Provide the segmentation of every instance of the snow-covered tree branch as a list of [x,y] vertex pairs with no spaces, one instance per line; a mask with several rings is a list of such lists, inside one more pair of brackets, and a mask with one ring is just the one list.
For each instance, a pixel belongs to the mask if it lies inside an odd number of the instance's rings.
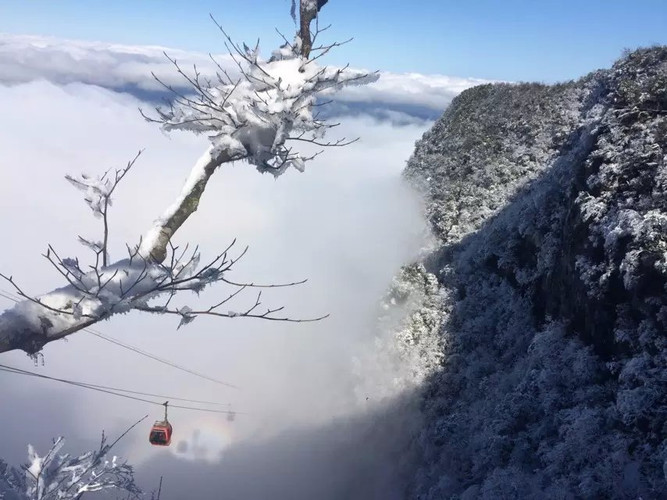
[[60,453],[66,441],[61,437],[55,440],[50,450],[43,456],[39,456],[33,446],[28,445],[28,463],[20,469],[12,467],[0,459],[0,498],[8,500],[79,500],[87,493],[105,490],[117,490],[128,494],[127,498],[140,498],[141,490],[135,485],[133,468],[116,456],[110,456],[110,452],[117,442],[139,423],[143,421],[143,417],[113,442],[109,444],[103,432],[99,448],[76,457]]
[[162,216],[144,239],[141,252],[158,260],[164,258],[167,243],[175,231],[196,210],[207,181],[220,165],[237,160],[246,160],[262,173],[269,172],[278,177],[291,167],[303,172],[306,162],[318,155],[306,155],[295,149],[292,144],[305,141],[321,146],[341,146],[351,143],[344,138],[328,142],[322,140],[326,132],[337,125],[321,120],[315,110],[319,104],[317,99],[345,86],[368,83],[377,79],[377,75],[344,68],[320,67],[314,60],[340,44],[336,43],[309,48],[310,59],[303,55],[303,40],[298,34],[292,42],[287,41],[266,60],[261,58],[258,46],[237,45],[216,21],[231,56],[238,68],[238,76],[233,76],[212,58],[218,69],[215,81],[203,78],[195,66],[190,73],[183,69],[176,60],[165,54],[192,93],[188,94],[178,91],[154,75],[155,80],[175,96],[167,109],[158,108],[156,117],[144,115],[147,120],[159,123],[165,131],[185,130],[208,136],[212,145],[193,169],[180,197]]
[[[98,176],[66,176],[73,185],[84,192],[87,204],[103,224],[101,241],[79,237],[80,242],[93,251],[94,263],[85,266],[78,258],[62,257],[51,245],[44,256],[65,281],[64,286],[40,297],[31,296],[12,275],[0,275],[24,300],[0,315],[0,353],[19,348],[33,355],[49,342],[64,337],[113,315],[133,310],[181,316],[179,326],[189,323],[201,315],[224,317],[248,317],[277,321],[317,321],[324,317],[296,319],[282,314],[283,306],[263,308],[261,290],[248,305],[236,310],[226,309],[246,289],[298,285],[304,281],[275,285],[233,282],[227,275],[246,250],[233,254],[234,242],[206,264],[200,264],[201,255],[198,248],[181,250],[171,242],[176,232],[196,210],[209,180],[222,164],[245,160],[261,173],[269,172],[277,177],[291,167],[304,172],[306,163],[320,153],[305,154],[295,147],[304,142],[321,147],[346,145],[353,142],[344,138],[328,141],[324,135],[337,124],[321,119],[317,110],[327,102],[325,97],[345,86],[369,83],[377,79],[378,75],[342,68],[319,66],[318,60],[340,44],[313,45],[321,31],[318,24],[311,36],[310,24],[326,1],[300,0],[301,23],[299,31],[292,42],[283,37],[284,42],[267,60],[260,56],[259,43],[252,48],[235,43],[216,21],[238,70],[233,76],[219,65],[215,81],[203,77],[197,68],[187,71],[165,53],[190,90],[181,92],[154,76],[174,97],[167,108],[158,108],[155,114],[142,114],[147,120],[159,123],[165,131],[184,130],[206,135],[211,144],[192,169],[178,197],[154,223],[137,245],[127,247],[127,256],[115,262],[109,261],[109,236],[108,214],[114,191],[133,166],[139,154],[124,168]],[[232,287],[225,299],[208,307],[171,306],[174,295],[188,291],[199,292],[212,283]]]

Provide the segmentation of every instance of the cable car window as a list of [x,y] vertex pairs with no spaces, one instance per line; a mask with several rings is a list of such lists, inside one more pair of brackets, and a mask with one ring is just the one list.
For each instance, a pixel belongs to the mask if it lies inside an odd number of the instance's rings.
[[167,440],[166,435],[166,433],[162,431],[153,431],[150,435],[150,439],[149,439],[151,443],[162,444],[166,444]]

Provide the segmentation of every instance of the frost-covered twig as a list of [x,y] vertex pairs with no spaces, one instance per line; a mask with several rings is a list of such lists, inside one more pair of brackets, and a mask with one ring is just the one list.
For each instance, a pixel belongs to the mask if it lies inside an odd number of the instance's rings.
[[46,455],[41,458],[32,446],[28,446],[28,463],[21,470],[8,466],[0,459],[0,498],[9,498],[31,500],[77,500],[82,498],[85,493],[112,489],[124,491],[131,498],[140,498],[141,491],[134,482],[133,468],[125,462],[121,462],[116,456],[109,456],[112,449],[123,437],[147,417],[145,416],[130,427],[109,445],[103,432],[99,448],[76,457],[60,453],[65,443],[62,437],[57,438]]
[[[102,260],[102,266],[107,266],[108,262],[108,240],[109,236],[108,217],[108,210],[111,205],[112,196],[116,188],[138,159],[142,152],[140,150],[133,159],[123,168],[114,170],[112,175],[108,169],[100,178],[92,178],[83,173],[77,177],[66,175],[66,179],[74,186],[85,193],[85,201],[91,209],[95,217],[101,217],[103,222],[103,238],[101,244],[97,244]],[[92,244],[87,240],[80,237],[81,241],[94,248],[96,245]]]
[[[230,254],[236,244],[235,239],[222,252],[206,263],[200,264],[201,254],[197,246],[190,251],[187,244],[183,250],[169,243],[169,258],[161,262],[146,258],[136,249],[128,248],[128,257],[103,268],[97,259],[89,272],[82,271],[78,259],[63,259],[50,247],[47,256],[54,267],[67,278],[69,285],[41,297],[33,297],[18,286],[11,276],[0,275],[16,288],[17,294],[27,300],[0,316],[0,351],[20,348],[30,353],[36,352],[46,343],[115,314],[136,310],[154,313],[181,315],[179,327],[190,322],[199,314],[223,317],[250,317],[274,321],[288,321],[295,322],[314,321],[324,318],[303,319],[275,316],[283,307],[271,308],[261,314],[255,313],[260,301],[238,313],[222,313],[217,309],[235,298],[248,288],[272,288],[298,286],[306,280],[275,284],[259,284],[239,282],[228,277],[234,266],[247,254],[247,246],[235,255]],[[194,310],[188,306],[170,308],[172,300],[183,292],[199,293],[214,283],[232,288],[226,299],[206,310]],[[31,332],[12,339],[10,330],[17,326],[25,325]],[[151,305],[152,301],[162,297],[167,297],[163,305]]]
[[198,310],[193,310],[186,306],[179,309],[170,308],[166,306],[162,307],[138,307],[139,310],[152,313],[177,315],[181,317],[179,327],[192,322],[198,316],[203,316],[207,315],[221,317],[232,318],[241,317],[261,319],[273,321],[299,323],[320,321],[328,317],[329,314],[313,318],[304,319],[276,316],[275,314],[284,310],[284,306],[273,308],[267,308],[265,312],[259,313],[254,311],[262,304],[261,299],[261,292],[259,292],[255,301],[249,308],[239,312],[235,311],[224,312],[219,310],[220,307],[228,302],[246,289],[248,285],[244,285],[217,304],[215,304],[206,309]]

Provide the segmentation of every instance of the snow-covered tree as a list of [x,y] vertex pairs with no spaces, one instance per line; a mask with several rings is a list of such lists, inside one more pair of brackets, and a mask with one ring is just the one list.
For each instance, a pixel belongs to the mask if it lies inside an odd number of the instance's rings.
[[[234,242],[209,262],[202,265],[198,248],[179,248],[172,243],[175,233],[196,210],[209,179],[223,165],[242,159],[262,173],[268,172],[277,177],[291,167],[300,171],[319,153],[308,155],[296,149],[294,145],[304,143],[324,147],[350,144],[345,138],[329,141],[323,137],[335,125],[322,119],[317,111],[325,102],[321,99],[345,86],[369,83],[379,76],[349,69],[321,66],[317,60],[342,43],[319,44],[318,35],[327,28],[311,30],[311,24],[326,1],[300,0],[300,27],[292,42],[283,36],[284,43],[267,58],[262,58],[258,45],[251,47],[235,44],[216,21],[238,71],[229,73],[211,57],[218,69],[215,80],[204,78],[196,67],[187,72],[173,59],[167,56],[190,90],[182,92],[156,78],[174,96],[168,108],[158,108],[156,114],[144,115],[150,121],[158,122],[165,131],[184,130],[207,135],[211,145],[193,167],[179,195],[147,231],[138,244],[127,246],[127,257],[109,262],[108,247],[109,235],[107,217],[114,191],[136,162],[136,157],[125,167],[97,176],[66,176],[70,182],[85,193],[85,200],[95,216],[102,220],[102,240],[79,238],[94,254],[94,263],[85,266],[80,259],[61,256],[50,245],[44,256],[61,275],[66,285],[40,297],[31,296],[11,275],[0,274],[25,300],[0,315],[0,353],[18,348],[34,355],[47,343],[64,337],[115,314],[134,310],[179,316],[181,326],[201,315],[224,317],[250,317],[278,321],[314,321],[322,318],[296,319],[281,314],[283,307],[262,308],[261,290],[249,304],[236,311],[226,309],[231,301],[249,288],[264,288],[253,283],[240,283],[229,278],[229,272],[246,250],[232,254]],[[172,307],[173,296],[186,291],[199,292],[211,284],[223,284],[232,288],[224,300],[208,308]],[[303,283],[297,282],[271,286],[289,286]]]
[[40,456],[32,445],[28,445],[28,463],[19,468],[10,466],[0,459],[0,500],[79,500],[87,493],[109,490],[115,490],[127,493],[127,498],[138,498],[142,491],[135,485],[133,468],[118,457],[110,453],[115,444],[131,430],[140,420],[113,442],[109,444],[103,432],[99,448],[76,457],[61,453],[66,441],[61,437],[55,439],[50,449],[44,456]]

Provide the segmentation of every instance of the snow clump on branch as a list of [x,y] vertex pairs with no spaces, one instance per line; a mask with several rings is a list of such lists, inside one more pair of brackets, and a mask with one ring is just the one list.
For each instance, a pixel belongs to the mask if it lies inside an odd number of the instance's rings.
[[217,63],[218,73],[215,81],[202,77],[195,65],[191,74],[186,73],[175,59],[168,58],[191,87],[192,94],[181,93],[154,75],[155,79],[175,96],[168,109],[157,108],[158,118],[145,117],[149,120],[161,123],[164,131],[183,130],[206,134],[211,141],[213,158],[245,159],[263,173],[269,172],[278,177],[290,166],[302,172],[308,160],[315,158],[294,150],[290,145],[296,141],[308,142],[320,146],[341,146],[354,142],[342,139],[331,142],[323,141],[327,130],[337,125],[321,120],[314,109],[323,104],[316,98],[328,95],[346,86],[367,84],[377,80],[380,75],[351,69],[347,66],[339,68],[318,65],[316,60],[342,43],[313,47],[311,53],[316,55],[309,59],[301,56],[301,41],[298,35],[292,43],[287,41],[266,61],[260,57],[259,44],[252,48],[235,44],[223,29],[218,25],[226,39],[226,45],[240,73],[233,77]]

